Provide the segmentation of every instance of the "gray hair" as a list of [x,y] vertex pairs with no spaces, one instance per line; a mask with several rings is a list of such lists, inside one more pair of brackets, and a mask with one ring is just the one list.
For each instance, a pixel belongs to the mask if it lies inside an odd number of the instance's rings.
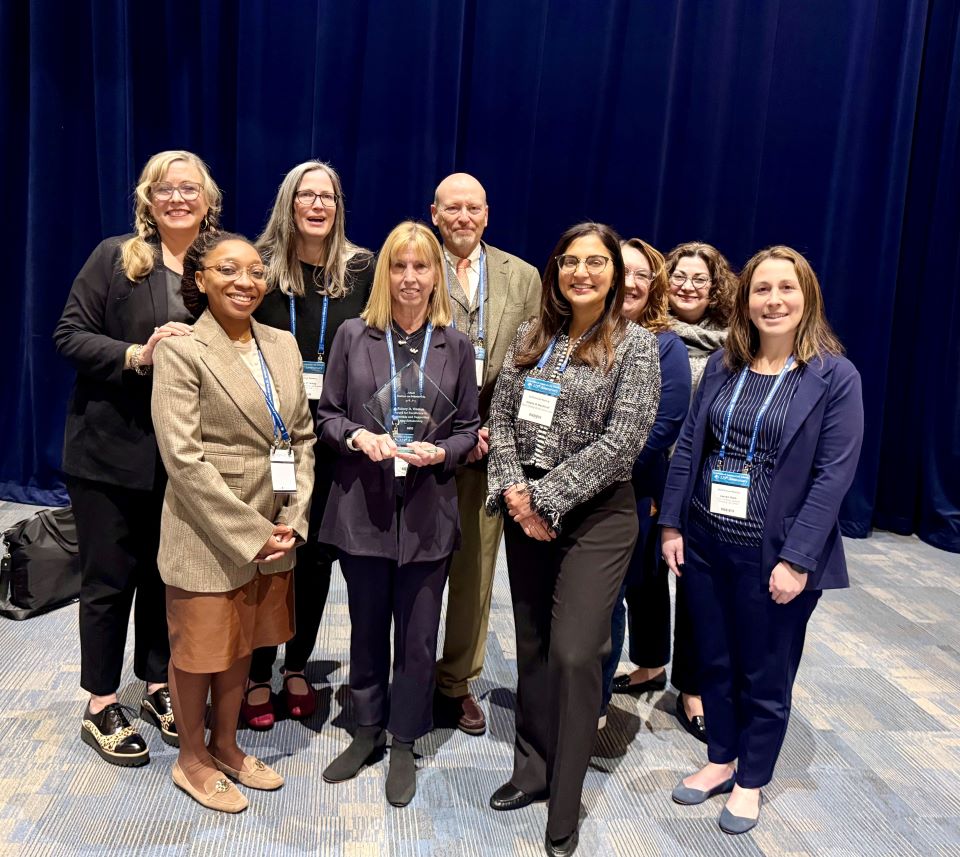
[[323,282],[315,284],[319,292],[336,299],[344,296],[350,290],[346,274],[364,266],[371,255],[369,251],[349,241],[345,234],[344,198],[340,177],[331,164],[317,160],[310,160],[297,165],[288,172],[279,186],[272,211],[263,232],[256,241],[255,247],[261,254],[267,266],[267,277],[271,288],[279,288],[284,294],[302,296],[306,293],[303,273],[297,253],[297,230],[293,214],[296,192],[305,174],[317,170],[323,171],[330,179],[337,197],[337,206],[331,231],[326,238],[322,263],[325,269]]

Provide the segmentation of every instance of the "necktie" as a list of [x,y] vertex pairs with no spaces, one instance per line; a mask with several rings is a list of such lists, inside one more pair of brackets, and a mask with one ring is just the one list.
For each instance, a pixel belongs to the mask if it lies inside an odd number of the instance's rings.
[[469,258],[463,258],[458,260],[456,267],[456,273],[459,281],[465,292],[469,297],[470,293],[468,271],[470,267],[470,262]]

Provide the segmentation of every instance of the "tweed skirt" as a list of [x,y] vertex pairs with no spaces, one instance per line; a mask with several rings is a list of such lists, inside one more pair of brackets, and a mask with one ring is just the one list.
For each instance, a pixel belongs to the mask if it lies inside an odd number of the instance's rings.
[[236,662],[250,655],[254,649],[266,646],[276,646],[289,640],[294,635],[294,591],[292,571],[264,575],[259,573],[244,586],[222,593],[191,592],[170,585],[166,586],[166,609],[172,662],[178,669],[191,673],[215,673],[227,670]]

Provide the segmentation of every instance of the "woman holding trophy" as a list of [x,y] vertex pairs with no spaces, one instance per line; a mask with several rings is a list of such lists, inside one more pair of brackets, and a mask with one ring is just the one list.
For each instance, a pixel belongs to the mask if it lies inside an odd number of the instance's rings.
[[[370,300],[361,318],[345,322],[335,337],[318,412],[317,436],[340,453],[319,536],[322,541],[337,548],[347,586],[351,621],[350,684],[357,728],[351,744],[323,771],[326,782],[340,782],[354,777],[366,763],[382,756],[388,730],[393,737],[385,797],[393,806],[406,806],[416,793],[413,742],[432,728],[433,679],[441,601],[451,555],[460,543],[455,471],[477,443],[479,422],[473,348],[467,338],[452,328],[449,298],[442,281],[443,265],[440,245],[426,226],[408,220],[392,230],[379,253]],[[391,619],[394,625],[393,687],[389,691]]]

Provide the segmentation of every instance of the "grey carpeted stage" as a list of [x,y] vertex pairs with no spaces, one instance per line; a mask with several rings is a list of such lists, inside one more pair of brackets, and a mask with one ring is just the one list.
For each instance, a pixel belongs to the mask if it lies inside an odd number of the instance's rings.
[[[792,722],[774,782],[767,790],[761,825],[751,834],[733,839],[716,827],[720,798],[690,809],[673,805],[668,795],[676,780],[704,760],[704,748],[680,729],[672,714],[673,691],[642,698],[616,696],[609,725],[598,737],[596,754],[585,785],[579,854],[628,857],[674,855],[889,855],[899,857],[960,854],[960,558],[907,538],[878,533],[868,540],[847,542],[853,589],[824,596],[812,622],[796,690]],[[0,854],[78,854],[221,855],[315,854],[351,857],[457,857],[461,855],[542,855],[545,805],[503,815],[487,809],[487,797],[509,776],[513,725],[514,646],[507,580],[502,558],[495,591],[486,669],[479,687],[491,726],[480,739],[441,729],[419,743],[418,794],[409,808],[393,809],[383,799],[385,762],[366,770],[354,781],[337,786],[322,783],[320,770],[347,742],[351,715],[346,687],[349,622],[343,580],[336,574],[310,674],[320,689],[321,708],[309,724],[283,721],[270,733],[241,733],[241,743],[285,774],[288,784],[276,794],[246,791],[252,806],[237,818],[206,811],[173,786],[169,773],[176,753],[144,726],[153,759],[148,767],[129,771],[104,764],[78,738],[84,695],[80,688],[76,605],[21,623],[0,619]],[[138,708],[139,690],[128,659],[120,701]],[[24,516],[26,508],[0,502],[0,529]]]

